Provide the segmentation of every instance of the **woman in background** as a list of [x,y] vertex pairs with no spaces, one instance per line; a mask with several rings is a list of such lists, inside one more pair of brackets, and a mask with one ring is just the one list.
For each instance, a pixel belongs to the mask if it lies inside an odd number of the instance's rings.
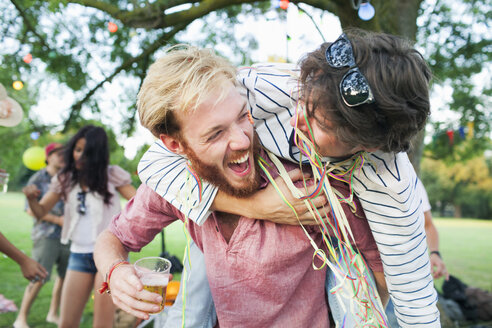
[[[100,286],[104,279],[103,274],[97,272],[93,259],[93,251],[96,238],[106,227],[113,216],[120,212],[120,203],[117,192],[128,200],[135,194],[135,189],[131,184],[130,174],[118,166],[109,165],[109,151],[107,134],[102,128],[89,125],[80,129],[70,140],[66,146],[65,160],[66,166],[52,180],[50,189],[38,203],[37,198],[39,191],[34,185],[26,186],[23,190],[28,200],[29,206],[36,217],[42,217],[61,199],[65,200],[64,220],[61,239],[62,243],[71,242],[69,263],[61,298],[60,323],[59,327],[78,327],[85,307],[92,290]],[[110,296],[95,292],[94,297],[94,306],[93,327],[112,327],[114,307]]]

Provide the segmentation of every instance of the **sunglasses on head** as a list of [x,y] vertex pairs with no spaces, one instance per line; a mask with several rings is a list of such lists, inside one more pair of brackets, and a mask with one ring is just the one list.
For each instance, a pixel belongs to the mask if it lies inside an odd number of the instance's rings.
[[78,192],[77,195],[77,199],[79,202],[77,209],[78,213],[83,215],[86,214],[87,210],[85,203],[86,196],[86,192]]
[[341,96],[345,104],[350,107],[354,107],[368,103],[373,103],[375,100],[368,81],[357,66],[355,60],[353,49],[350,41],[344,33],[339,38],[330,45],[326,50],[325,55],[327,63],[332,67],[337,68],[349,67],[349,69],[343,76],[339,86]]

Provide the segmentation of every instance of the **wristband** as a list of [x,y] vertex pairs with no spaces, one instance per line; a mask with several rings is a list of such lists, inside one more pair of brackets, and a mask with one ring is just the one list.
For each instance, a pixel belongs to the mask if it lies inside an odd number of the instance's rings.
[[109,284],[111,276],[114,270],[119,266],[123,264],[129,264],[129,262],[125,260],[119,260],[113,264],[110,269],[106,277],[106,281],[103,282],[101,286],[98,290],[99,293],[101,294],[105,292],[109,294],[110,294]]
[[440,258],[442,259],[441,255],[439,251],[432,251],[431,250],[430,255],[435,254]]

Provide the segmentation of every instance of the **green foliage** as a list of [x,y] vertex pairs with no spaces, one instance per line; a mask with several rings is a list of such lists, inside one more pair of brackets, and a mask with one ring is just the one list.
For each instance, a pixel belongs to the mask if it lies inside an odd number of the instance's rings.
[[[461,114],[458,122],[449,123],[449,119],[435,119],[434,128],[437,132],[433,141],[428,147],[435,157],[444,159],[452,162],[471,158],[481,154],[491,146],[490,139],[492,116],[490,97],[491,82],[490,77],[492,50],[492,40],[489,27],[492,4],[488,1],[469,0],[458,2],[437,0],[432,2],[428,1],[424,4],[418,39],[418,43],[423,49],[434,75],[434,85],[449,86],[452,90],[451,101],[444,106]],[[464,142],[459,138],[455,138],[455,146],[450,148],[446,136],[443,132],[450,128],[455,130],[459,126],[466,126],[469,121],[474,122],[474,137],[472,141]],[[434,112],[441,111],[447,108],[433,108]]]
[[[176,43],[186,42],[213,48],[236,64],[250,65],[250,52],[258,47],[255,35],[247,34],[239,40],[234,27],[248,18],[268,15],[269,19],[285,19],[286,11],[273,8],[271,1],[263,0],[252,3],[248,0],[229,2],[221,0],[193,3],[177,0],[157,0],[153,1],[135,0],[97,0],[86,2],[63,0],[38,1],[32,0],[12,0],[1,2],[0,38],[4,46],[0,48],[0,82],[7,86],[15,79],[23,79],[26,88],[14,94],[29,115],[29,108],[43,98],[49,84],[74,94],[74,99],[66,104],[63,131],[67,131],[88,119],[104,122],[108,95],[106,87],[111,82],[111,90],[118,90],[112,95],[111,120],[106,122],[119,134],[130,135],[135,131],[136,122],[135,107],[136,94],[149,66],[164,49]],[[452,122],[452,129],[471,121],[475,122],[474,141],[461,146],[458,139],[454,148],[447,147],[445,136],[427,147],[435,157],[453,161],[470,158],[490,148],[490,136],[492,117],[490,106],[491,87],[489,77],[492,45],[488,26],[492,4],[486,0],[445,1],[441,0],[417,0],[402,2],[397,0],[373,1],[376,8],[376,17],[368,23],[360,21],[351,6],[344,2],[307,0],[300,3],[336,13],[345,24],[380,30],[417,40],[435,75],[434,85],[447,86],[453,90],[451,100],[440,108],[432,109],[437,114],[448,108],[460,114],[459,122]],[[36,130],[53,130],[52,127],[43,127],[32,114],[30,124]],[[436,131],[450,124],[448,118],[436,119]],[[31,64],[24,63],[21,57],[30,52],[34,58]],[[109,32],[107,25],[110,21],[119,25],[116,33]],[[395,15],[395,8],[405,8],[413,12],[399,11]]]
[[421,172],[421,178],[425,186],[429,196],[429,200],[434,209],[439,211],[442,216],[448,205],[453,206],[456,216],[473,217],[487,219],[492,219],[492,179],[491,160],[482,156],[463,161],[455,162],[451,164],[444,162],[446,161],[427,158],[422,159]]

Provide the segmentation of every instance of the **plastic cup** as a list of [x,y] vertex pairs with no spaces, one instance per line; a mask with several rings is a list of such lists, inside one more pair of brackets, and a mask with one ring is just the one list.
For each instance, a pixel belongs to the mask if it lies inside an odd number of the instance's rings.
[[162,302],[159,304],[160,308],[158,312],[150,312],[150,314],[160,313],[164,309],[167,286],[169,281],[171,262],[165,258],[157,257],[146,257],[136,261],[134,264],[135,271],[144,286],[144,289],[162,296]]

